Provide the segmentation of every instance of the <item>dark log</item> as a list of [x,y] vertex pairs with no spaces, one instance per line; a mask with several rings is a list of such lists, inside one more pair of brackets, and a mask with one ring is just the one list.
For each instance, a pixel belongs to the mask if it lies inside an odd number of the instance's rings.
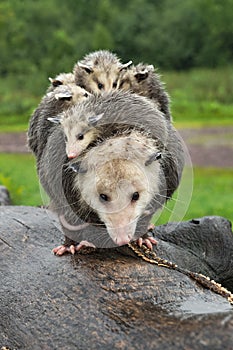
[[[5,346],[11,349],[65,349],[69,350],[78,349],[168,349],[232,349],[233,339],[233,309],[225,298],[199,285],[193,280],[179,272],[145,262],[137,256],[127,247],[97,250],[88,254],[67,255],[60,257],[54,256],[50,251],[62,240],[63,235],[59,230],[56,218],[44,209],[29,207],[8,207],[0,207],[0,298],[1,302],[0,315],[0,348]],[[179,265],[214,277],[229,288],[232,288],[233,264],[233,238],[229,221],[220,217],[205,217],[197,220],[181,223],[175,227],[175,231],[171,231],[171,224],[157,227],[154,235],[160,240],[155,250],[157,255],[172,261]]]

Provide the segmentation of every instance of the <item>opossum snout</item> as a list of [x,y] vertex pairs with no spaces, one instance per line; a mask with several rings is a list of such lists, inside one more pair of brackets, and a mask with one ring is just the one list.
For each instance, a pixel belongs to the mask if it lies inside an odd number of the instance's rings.
[[107,225],[107,230],[110,236],[114,242],[116,244],[119,246],[125,245],[127,244],[133,239],[137,223],[137,220],[134,221],[129,223],[125,225],[111,226]]
[[132,238],[129,234],[127,237],[123,237],[123,238],[118,237],[115,239],[115,243],[119,246],[125,245],[129,243],[132,239]]
[[80,153],[75,152],[71,152],[67,154],[68,159],[72,159],[76,158],[79,154]]

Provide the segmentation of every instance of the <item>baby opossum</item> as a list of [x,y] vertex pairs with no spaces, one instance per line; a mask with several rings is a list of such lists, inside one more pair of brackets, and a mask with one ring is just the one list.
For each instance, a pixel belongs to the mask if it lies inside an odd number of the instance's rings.
[[[75,158],[91,144],[97,140],[105,138],[110,135],[134,128],[141,130],[150,134],[165,145],[167,134],[167,124],[163,114],[156,109],[153,103],[145,98],[136,96],[128,92],[123,93],[115,91],[113,93],[119,109],[114,110],[111,105],[112,94],[104,94],[101,100],[96,96],[92,96],[87,100],[74,107],[54,118],[54,122],[60,122],[64,132],[66,143],[66,150],[68,158]],[[146,124],[144,119],[138,116],[141,111],[143,105],[144,107],[143,115],[146,119]],[[156,110],[151,114],[151,106]],[[134,109],[131,108],[131,104],[134,104]],[[124,113],[120,112],[123,108]]]
[[[93,116],[103,115],[100,120],[105,122],[101,125],[101,139],[87,148],[79,157],[67,162],[66,147],[62,126],[54,128],[49,137],[38,167],[38,172],[41,183],[51,199],[53,210],[58,214],[65,236],[75,242],[89,241],[96,246],[103,247],[114,245],[121,245],[139,237],[145,232],[152,213],[171,197],[179,183],[184,163],[184,157],[181,143],[172,126],[167,123],[162,113],[159,112],[149,100],[128,92],[118,91],[102,96],[92,96],[87,100],[72,108],[68,113],[80,113],[80,115]],[[58,255],[69,249],[63,246],[55,251]],[[99,236],[93,233],[92,229],[93,225],[98,225]]]
[[75,83],[90,92],[100,94],[106,91],[108,92],[117,88],[118,80],[120,72],[126,69],[132,64],[132,60],[125,64],[122,64],[116,55],[106,50],[101,50],[99,51],[93,52],[85,56],[83,60],[77,62],[74,67]]
[[53,91],[55,88],[61,85],[64,85],[69,86],[72,88],[75,84],[74,74],[72,73],[60,73],[54,78],[49,77],[50,85],[47,90],[47,92]]
[[35,155],[39,157],[43,151],[43,149],[47,141],[48,136],[53,131],[54,125],[48,120],[51,118],[64,111],[68,109],[75,104],[87,98],[90,94],[85,90],[75,84],[73,74],[69,73],[63,73],[59,75],[54,79],[51,79],[51,85],[48,89],[46,95],[42,99],[39,105],[32,115],[30,121],[28,133],[28,145]]
[[164,113],[167,119],[171,121],[171,115],[169,106],[170,102],[169,97],[164,87],[164,83],[161,82],[160,76],[156,73],[153,65],[148,65],[141,63],[135,66],[132,66],[127,70],[122,71],[119,78],[117,88],[125,90],[129,90],[142,96],[147,97],[155,102],[159,110]]

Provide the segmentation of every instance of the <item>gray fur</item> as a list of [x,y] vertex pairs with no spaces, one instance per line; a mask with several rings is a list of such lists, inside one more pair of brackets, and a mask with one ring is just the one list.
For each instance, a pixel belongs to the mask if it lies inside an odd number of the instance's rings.
[[99,140],[127,130],[137,129],[142,131],[158,141],[160,149],[166,145],[168,134],[168,123],[163,114],[156,108],[152,102],[144,97],[132,94],[128,91],[123,92],[119,90],[106,94],[108,93],[103,94],[101,98],[96,95],[90,96],[89,98],[78,105],[74,106],[62,114],[62,116],[66,121],[67,126],[71,131],[74,127],[74,125],[78,125],[86,120],[88,126],[88,118],[103,114],[101,118],[97,123],[95,127],[96,134],[99,134]]
[[121,72],[120,77],[118,83],[118,89],[129,90],[142,96],[148,97],[150,99],[156,102],[159,110],[164,113],[167,119],[171,121],[171,115],[169,106],[170,102],[168,93],[165,91],[164,84],[161,80],[160,75],[155,72],[153,65],[148,65],[141,63]]
[[[78,161],[82,162],[88,156],[89,152],[97,150],[100,146],[104,144],[105,140],[114,139],[121,135],[129,133],[136,129],[153,141],[162,155],[161,159],[156,160],[160,165],[160,175],[159,194],[155,194],[153,202],[148,203],[147,209],[157,210],[167,199],[169,199],[178,186],[180,180],[184,163],[184,157],[181,143],[174,129],[166,119],[162,113],[158,111],[150,101],[145,98],[126,92],[118,91],[102,96],[92,96],[78,105],[73,107],[67,113],[67,117],[74,114],[78,118],[82,115],[97,114],[105,113],[101,119],[101,125],[97,126],[101,128],[101,135],[100,139],[82,154],[78,157]],[[104,224],[100,219],[97,211],[90,207],[83,199],[78,187],[74,183],[77,173],[68,166],[75,161],[67,161],[65,148],[64,134],[61,125],[51,129],[51,132],[47,134],[48,139],[44,149],[38,160],[38,174],[42,185],[50,197],[53,209],[60,215],[64,215],[67,222],[73,225],[78,225],[84,222],[96,223],[104,236],[108,237]],[[138,223],[135,236],[139,237],[145,230],[149,219],[142,215]],[[87,238],[85,229],[80,232],[72,233],[72,239],[75,241],[87,240],[93,242],[91,235]],[[65,235],[71,238],[71,233],[64,228]],[[41,148],[40,143],[44,141],[39,139],[37,147]]]

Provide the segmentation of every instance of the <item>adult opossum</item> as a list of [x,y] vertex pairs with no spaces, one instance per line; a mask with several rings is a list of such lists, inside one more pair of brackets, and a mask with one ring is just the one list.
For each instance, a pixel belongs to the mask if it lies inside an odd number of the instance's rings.
[[51,79],[51,85],[48,89],[46,95],[42,99],[39,105],[32,115],[30,121],[28,133],[28,145],[29,147],[38,158],[43,151],[49,135],[52,131],[55,125],[48,120],[55,116],[63,111],[68,109],[75,104],[87,98],[90,94],[85,90],[75,84],[73,74],[69,73],[63,73],[59,75],[54,79]]
[[[101,138],[91,145],[75,160],[67,161],[66,149],[63,127],[59,126],[53,129],[43,153],[39,162],[38,172],[41,183],[52,200],[52,208],[58,215],[66,237],[75,242],[87,241],[99,247],[104,247],[124,244],[141,236],[146,230],[153,211],[162,206],[175,190],[179,183],[184,163],[184,158],[181,143],[173,127],[166,121],[164,116],[145,98],[126,92],[119,91],[97,97],[92,95],[87,101],[81,103],[73,109],[77,112],[80,107],[81,114],[96,116],[102,114],[101,123]],[[92,236],[90,230],[88,235],[85,228],[88,224],[99,225],[100,237]],[[71,249],[63,246],[55,250],[56,254],[61,254],[65,251]],[[76,249],[80,248],[79,244]]]
[[170,102],[168,93],[165,91],[164,84],[161,80],[159,74],[155,73],[154,65],[148,65],[141,63],[135,66],[132,66],[128,69],[121,72],[118,82],[117,88],[125,90],[129,90],[142,96],[148,97],[155,102],[159,110],[163,112],[168,120],[172,119],[171,118],[170,107],[169,109]]
[[[54,118],[55,122],[60,121],[64,131],[66,142],[66,150],[68,158],[75,158],[91,144],[97,140],[102,139],[120,132],[133,129],[142,130],[150,135],[163,145],[166,143],[168,123],[162,114],[150,100],[136,95],[129,92],[113,91],[115,104],[117,104],[117,110],[112,104],[112,93],[104,94],[102,100],[96,95],[91,97],[79,105],[75,106]],[[156,109],[152,114],[152,108]]]
[[100,94],[105,91],[108,92],[117,88],[118,80],[120,72],[126,69],[132,64],[132,60],[125,64],[122,64],[119,59],[116,55],[106,50],[99,50],[86,55],[83,60],[78,61],[75,65],[73,71],[75,76],[75,80],[76,84],[82,87],[91,93],[95,93]]

